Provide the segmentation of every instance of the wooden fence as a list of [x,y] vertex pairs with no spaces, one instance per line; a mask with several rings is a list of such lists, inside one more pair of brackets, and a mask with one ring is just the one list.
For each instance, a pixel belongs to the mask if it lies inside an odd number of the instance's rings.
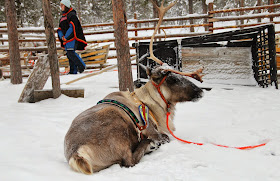
[[[185,33],[169,34],[162,34],[156,35],[156,39],[171,38],[178,38],[202,35],[238,28],[240,29],[263,24],[270,22],[276,24],[280,24],[280,21],[274,20],[275,18],[280,16],[280,4],[273,4],[271,0],[267,5],[252,7],[245,7],[221,10],[214,10],[214,4],[210,3],[208,6],[208,12],[205,14],[190,14],[186,16],[164,18],[163,25],[161,26],[161,30],[174,29],[181,29],[185,30]],[[24,47],[23,44],[28,42],[33,44],[40,43],[45,43],[46,41],[44,28],[18,28],[19,35],[20,33],[19,41],[22,46],[20,46],[20,51],[47,51],[47,46],[29,47]],[[142,32],[154,29],[154,23],[158,21],[158,18],[145,20],[137,20],[137,16],[135,14],[134,20],[128,20],[127,23],[129,35],[129,41],[150,40],[152,32],[150,36],[139,36],[140,32]],[[114,34],[113,23],[100,23],[94,24],[83,25],[85,36],[94,35],[107,35],[103,37],[110,37],[112,38],[97,39],[99,40],[90,39],[86,42],[91,43],[105,43],[114,42],[113,32]],[[7,34],[7,28],[0,28],[0,44],[4,42],[8,42],[8,38],[3,38],[2,34]],[[6,47],[2,46],[3,48],[0,47],[0,52],[7,52],[10,50]],[[256,14],[245,15],[249,11],[254,11]],[[240,15],[231,15],[231,13],[235,13],[240,11]],[[31,33],[33,37],[28,37],[27,33]],[[250,21],[254,21],[246,24],[244,20]],[[4,61],[6,59],[1,57],[0,61]],[[115,48],[111,46],[110,50],[115,50]],[[110,56],[107,58],[115,58],[115,56]],[[280,33],[280,31],[276,31],[276,35]],[[230,23],[230,21],[234,21],[236,23]],[[133,37],[130,32],[134,32]],[[195,22],[192,24],[189,22]]]

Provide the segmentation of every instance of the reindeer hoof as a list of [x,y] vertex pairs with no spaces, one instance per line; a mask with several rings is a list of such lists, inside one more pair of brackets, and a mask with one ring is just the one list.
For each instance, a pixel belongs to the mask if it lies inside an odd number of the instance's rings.
[[161,135],[162,137],[161,143],[163,144],[171,142],[170,141],[170,139],[168,135],[164,134]]
[[146,153],[150,153],[158,149],[161,145],[162,144],[158,141],[152,140],[148,146],[146,152]]

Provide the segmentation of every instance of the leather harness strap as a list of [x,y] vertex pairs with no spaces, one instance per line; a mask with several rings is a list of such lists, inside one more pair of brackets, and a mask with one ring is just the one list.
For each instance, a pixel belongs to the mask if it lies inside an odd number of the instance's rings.
[[167,110],[169,113],[170,106],[171,104],[167,102],[167,101],[162,93],[160,89],[160,87],[163,83],[167,77],[169,75],[165,75],[164,77],[159,84],[156,84],[153,80],[152,83],[155,87],[163,100],[166,104],[167,106]]

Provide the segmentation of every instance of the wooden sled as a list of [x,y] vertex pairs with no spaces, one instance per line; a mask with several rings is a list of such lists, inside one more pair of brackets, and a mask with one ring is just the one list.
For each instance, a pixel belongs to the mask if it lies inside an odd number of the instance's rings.
[[[96,44],[94,45],[88,45],[86,49],[86,50],[78,52],[88,68],[94,65],[95,64],[99,64],[100,69],[104,68],[104,64],[106,64],[108,56],[110,45],[98,46]],[[59,58],[59,66],[62,67],[69,67],[69,62],[67,57],[65,56],[58,56]],[[61,52],[57,52],[60,54],[61,54]]]

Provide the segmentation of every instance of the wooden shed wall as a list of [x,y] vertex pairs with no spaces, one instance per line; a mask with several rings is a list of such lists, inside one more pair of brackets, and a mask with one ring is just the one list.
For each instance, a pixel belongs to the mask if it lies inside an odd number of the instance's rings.
[[204,78],[203,78],[205,82],[224,83],[235,84],[256,85],[252,68],[252,55],[250,47],[183,47],[182,50],[182,72],[190,72],[198,69],[199,68],[204,67],[203,73],[205,74]]

